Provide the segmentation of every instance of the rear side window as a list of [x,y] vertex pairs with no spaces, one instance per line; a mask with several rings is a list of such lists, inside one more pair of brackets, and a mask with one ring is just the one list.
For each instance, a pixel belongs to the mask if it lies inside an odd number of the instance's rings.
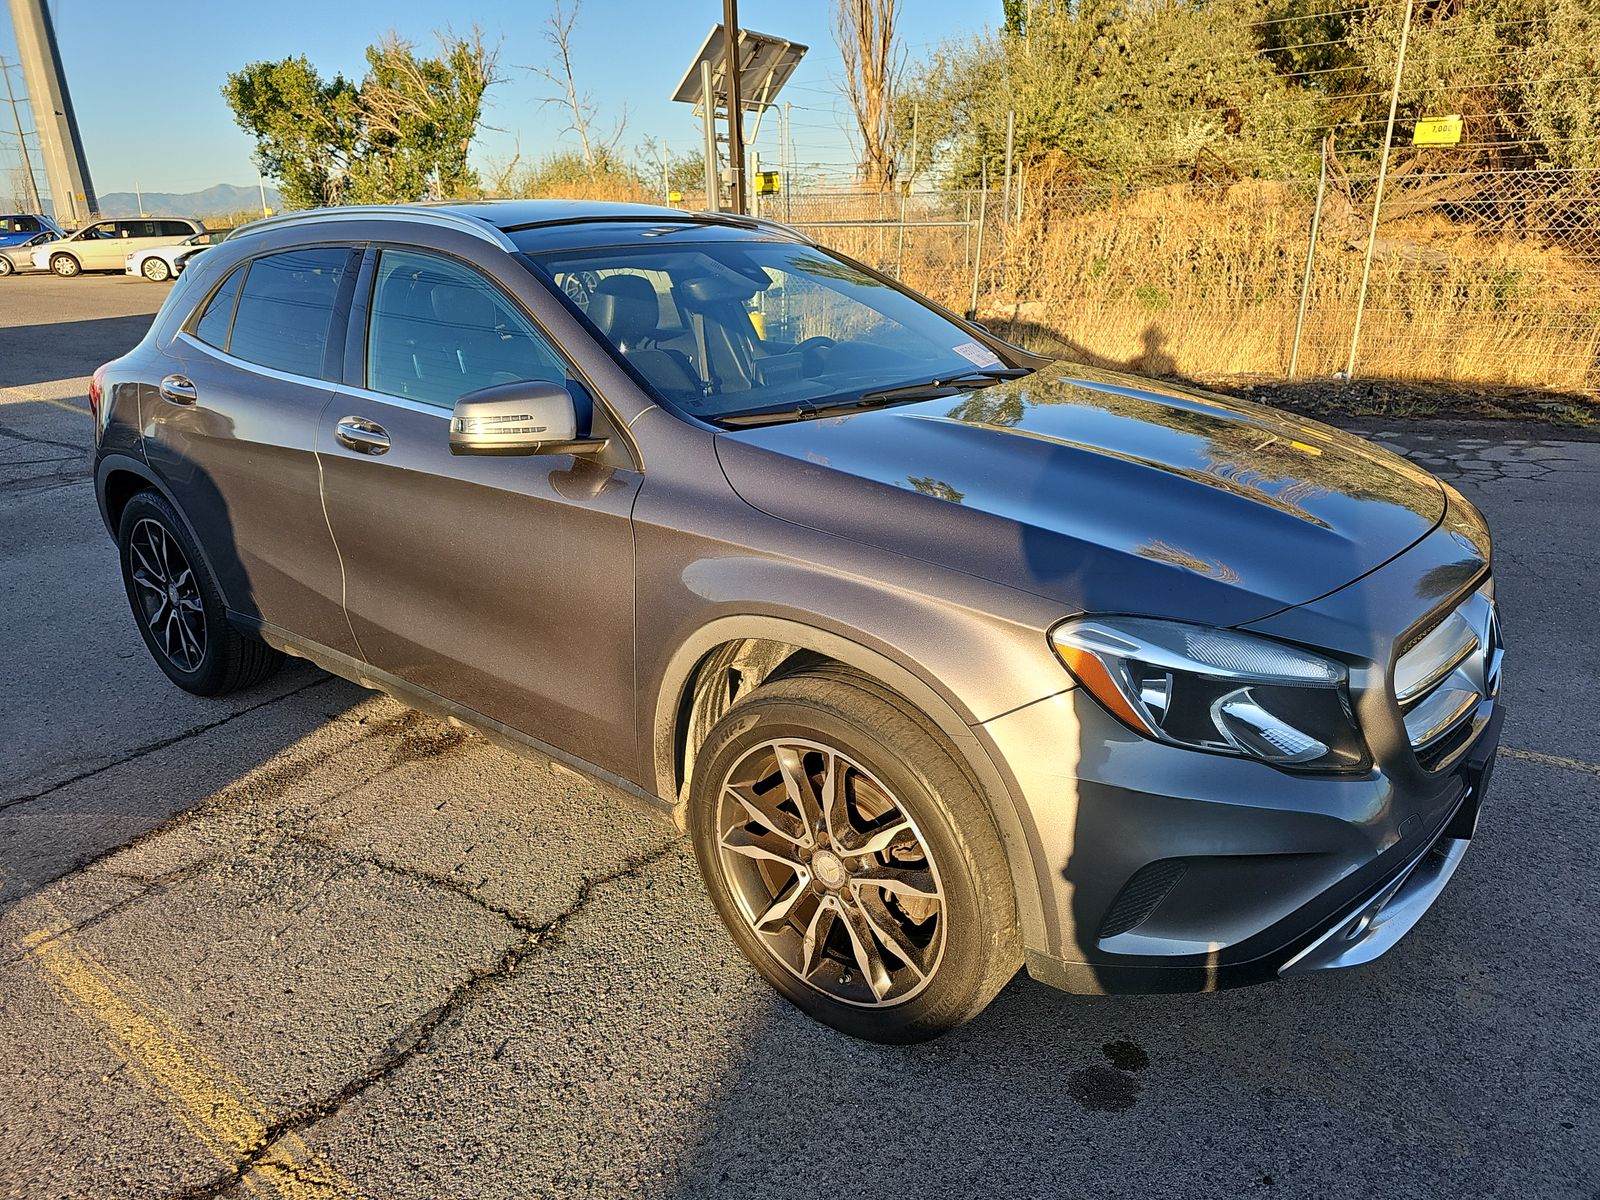
[[0,233],[32,233],[39,232],[41,227],[37,219],[30,216],[0,217]]
[[159,229],[160,236],[170,236],[187,237],[197,231],[189,222],[178,220],[155,221],[154,223]]
[[573,386],[562,358],[525,315],[489,279],[467,266],[428,254],[384,250],[376,273],[368,334],[367,388],[448,408],[463,394],[497,384],[536,380]]
[[226,350],[229,329],[240,284],[244,276],[244,267],[235,270],[213,295],[194,327],[194,337],[220,350]]
[[246,272],[226,352],[252,363],[293,374],[314,377],[322,376],[331,320],[341,284],[352,255],[346,247],[327,247],[288,251],[252,260]]

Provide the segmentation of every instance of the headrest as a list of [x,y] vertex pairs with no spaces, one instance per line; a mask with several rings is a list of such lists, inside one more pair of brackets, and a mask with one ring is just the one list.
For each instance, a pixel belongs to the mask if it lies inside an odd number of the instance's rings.
[[442,282],[433,285],[430,292],[430,303],[434,316],[444,324],[483,330],[493,329],[497,323],[497,307],[493,299],[482,289]]
[[605,335],[622,349],[634,348],[641,340],[653,337],[658,331],[660,312],[659,301],[654,286],[640,275],[618,274],[603,278],[592,292],[587,311],[589,317]]

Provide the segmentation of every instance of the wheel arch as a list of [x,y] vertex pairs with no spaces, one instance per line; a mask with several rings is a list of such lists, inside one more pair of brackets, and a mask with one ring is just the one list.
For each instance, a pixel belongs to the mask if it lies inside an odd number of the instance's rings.
[[113,540],[117,539],[123,511],[134,496],[144,491],[154,491],[171,505],[199,553],[226,606],[231,609],[232,605],[203,540],[169,488],[145,462],[127,455],[113,453],[102,456],[96,467],[95,486],[97,502],[104,523]]
[[933,724],[969,772],[994,819],[1006,853],[1025,944],[1045,945],[1046,929],[1034,842],[1022,817],[1018,797],[965,716],[920,672],[844,635],[783,618],[749,615],[724,617],[703,626],[681,644],[669,660],[657,693],[651,745],[655,794],[672,802],[676,823],[686,828],[687,781],[692,771],[696,749],[716,720],[742,696],[772,676],[815,665],[837,665],[856,671],[895,694]]

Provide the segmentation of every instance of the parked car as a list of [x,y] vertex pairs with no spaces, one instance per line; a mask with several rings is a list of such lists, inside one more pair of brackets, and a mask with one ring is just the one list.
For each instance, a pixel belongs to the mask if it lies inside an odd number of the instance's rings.
[[1472,838],[1499,739],[1501,650],[1486,522],[1460,492],[1403,459],[1324,425],[1262,406],[1032,355],[798,233],[764,221],[640,206],[543,201],[314,211],[255,223],[189,264],[140,345],[95,373],[96,488],[139,632],[161,669],[182,689],[213,696],[262,681],[288,653],[510,746],[567,763],[674,815],[691,837],[712,903],[753,966],[806,1013],[852,1034],[891,1042],[931,1037],[977,1014],[1019,968],[1070,992],[1206,990],[1367,962],[1388,950],[1438,898]]
[[0,214],[0,249],[10,248],[31,241],[43,232],[58,238],[64,236],[59,227],[45,215],[32,213]]
[[0,277],[18,273],[26,273],[38,270],[32,263],[32,250],[55,239],[55,234],[48,232],[40,232],[21,242],[5,247],[0,247]]
[[85,271],[124,270],[127,256],[143,249],[177,244],[206,228],[199,220],[191,218],[117,218],[97,221],[64,238],[56,239],[35,248],[32,253],[33,266],[42,270],[47,269],[64,278],[73,277]]
[[206,231],[193,234],[175,245],[167,245],[138,250],[127,255],[125,261],[125,274],[139,276],[154,282],[164,282],[181,272],[189,259],[210,246],[220,243],[228,235],[227,231]]

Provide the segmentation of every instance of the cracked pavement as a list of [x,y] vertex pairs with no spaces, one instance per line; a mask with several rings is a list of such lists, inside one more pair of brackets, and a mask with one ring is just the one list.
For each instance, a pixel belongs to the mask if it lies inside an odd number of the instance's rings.
[[934,1044],[904,1049],[858,1044],[802,1019],[753,976],[709,912],[689,851],[668,823],[603,785],[507,752],[301,665],[224,702],[179,693],[149,661],[131,623],[87,477],[86,374],[135,339],[166,290],[136,280],[19,278],[0,285],[0,596],[9,683],[0,700],[0,1197],[367,1197],[1056,1195],[1595,1196],[1600,1183],[1600,1014],[1593,1003],[1600,904],[1600,764],[1591,697],[1600,676],[1590,576],[1600,558],[1600,445],[1497,437],[1493,428],[1388,423],[1363,430],[1456,482],[1495,524],[1509,654],[1506,740],[1477,842],[1440,903],[1394,952],[1367,968],[1212,996],[1065,997],[1019,976],[976,1023]]

